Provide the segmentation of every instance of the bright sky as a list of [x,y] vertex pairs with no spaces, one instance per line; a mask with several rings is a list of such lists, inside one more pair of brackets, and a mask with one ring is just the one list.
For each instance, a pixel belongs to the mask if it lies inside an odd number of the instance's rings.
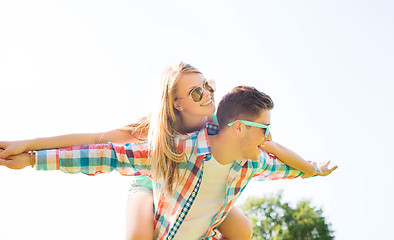
[[[199,68],[207,78],[215,79],[218,87],[217,100],[233,87],[241,84],[254,86],[270,95],[276,104],[272,117],[274,139],[309,160],[320,161],[330,160],[341,167],[329,177],[258,183],[251,184],[241,198],[241,203],[248,196],[274,193],[283,188],[285,200],[294,203],[302,199],[309,199],[314,206],[323,208],[324,214],[331,223],[338,240],[361,239],[388,239],[393,236],[390,226],[394,212],[394,176],[390,171],[394,168],[393,159],[389,155],[389,147],[394,143],[392,139],[394,74],[392,70],[394,52],[393,11],[394,4],[390,1],[311,1],[153,1],[32,1],[19,1],[1,0],[0,5],[0,75],[2,106],[2,116],[0,122],[0,140],[15,140],[71,133],[104,131],[119,127],[147,113],[152,105],[153,91],[164,67],[182,59]],[[130,179],[114,173],[93,177],[64,174],[60,172],[37,172],[29,168],[18,171],[0,168],[0,240],[37,239],[124,239],[124,210]]]

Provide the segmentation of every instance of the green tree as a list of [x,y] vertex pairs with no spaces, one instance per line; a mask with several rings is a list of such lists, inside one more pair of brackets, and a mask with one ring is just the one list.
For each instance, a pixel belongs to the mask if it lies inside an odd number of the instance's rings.
[[282,201],[282,192],[280,192],[276,195],[272,195],[261,198],[248,198],[245,203],[241,208],[251,221],[253,226],[253,240],[312,240],[316,239],[323,240],[329,240],[334,239],[333,231],[331,229],[331,224],[326,222],[326,218],[322,216],[323,212],[322,210],[310,206],[310,202],[304,200],[298,202],[295,208],[293,208],[287,203]]

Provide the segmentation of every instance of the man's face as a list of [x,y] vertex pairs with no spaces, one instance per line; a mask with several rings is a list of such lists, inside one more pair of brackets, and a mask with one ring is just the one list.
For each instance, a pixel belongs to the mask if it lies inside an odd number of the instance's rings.
[[[268,138],[270,135],[266,138],[265,137],[265,133],[266,129],[261,128],[252,126],[247,126],[246,128],[246,132],[244,137],[242,140],[242,158],[253,160],[258,160],[258,156],[260,155],[261,151],[259,147],[259,146],[263,145],[265,141],[269,140]],[[261,112],[259,116],[254,122],[266,125],[270,125],[271,123],[271,113],[270,109],[265,111]]]

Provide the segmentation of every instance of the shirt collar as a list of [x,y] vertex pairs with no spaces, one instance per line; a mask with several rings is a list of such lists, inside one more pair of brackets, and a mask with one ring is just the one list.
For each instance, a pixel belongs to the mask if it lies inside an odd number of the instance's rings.
[[[208,135],[214,135],[218,134],[219,130],[219,126],[216,124],[208,122],[200,131],[197,131],[190,133],[180,135],[176,134],[175,133],[175,137],[181,141],[190,142],[191,145],[194,146],[192,152],[196,150],[197,151],[196,155],[199,156],[204,155],[211,154],[211,148],[208,139]],[[187,146],[190,143],[186,143]]]
[[214,135],[218,134],[219,130],[219,126],[216,124],[215,124],[208,122],[203,129],[198,132],[197,141],[197,145],[196,143],[197,149],[197,156],[206,155],[211,155],[211,147],[208,139],[208,135]]

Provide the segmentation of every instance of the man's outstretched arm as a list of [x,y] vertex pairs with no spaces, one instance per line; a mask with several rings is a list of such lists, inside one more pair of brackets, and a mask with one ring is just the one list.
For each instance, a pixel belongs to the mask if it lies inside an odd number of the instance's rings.
[[[150,165],[148,159],[147,143],[119,145],[109,143],[107,144],[88,145],[66,148],[37,151],[35,152],[33,163],[36,166],[37,170],[60,170],[67,173],[76,173],[81,172],[85,174],[92,175],[100,173],[109,172],[115,170],[119,172],[123,175],[134,175],[138,174],[138,171],[146,171],[150,169]],[[0,160],[0,164],[13,169],[20,169],[25,167],[31,165],[31,154],[27,153],[9,157],[5,160]]]
[[[286,179],[290,179],[302,176],[303,172],[299,170],[289,166],[284,163],[277,158],[270,155],[263,151],[262,152],[259,157],[260,167],[254,176],[259,180],[267,180]],[[316,174],[313,176],[326,176],[330,174],[339,166],[329,167],[330,161],[318,163],[308,161],[316,170]]]
[[317,168],[294,152],[287,148],[273,141],[268,141],[262,146],[262,150],[274,155],[287,165],[303,172],[303,178],[307,178],[315,175],[316,173]]

